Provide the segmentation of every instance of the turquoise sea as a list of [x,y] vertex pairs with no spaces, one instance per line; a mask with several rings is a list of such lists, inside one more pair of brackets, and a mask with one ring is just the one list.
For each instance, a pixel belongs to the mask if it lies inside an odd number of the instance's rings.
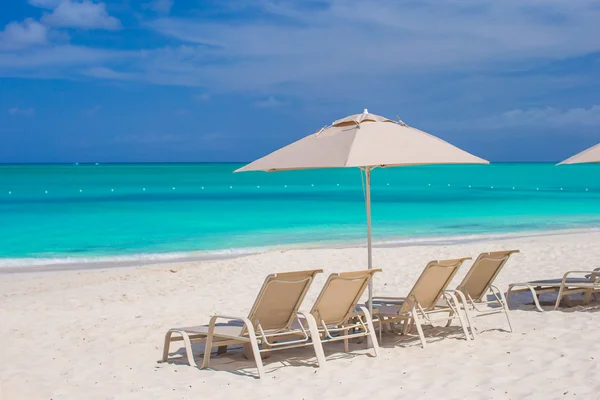
[[[365,209],[359,169],[348,169],[232,174],[241,164],[103,164],[97,165],[0,165],[0,267],[117,260],[147,260],[249,253],[279,246],[350,243],[363,243],[365,236]],[[487,166],[431,166],[376,169],[373,173],[373,224],[375,241],[398,242],[448,236],[590,227],[600,227],[600,165],[557,166],[543,163],[498,163]]]

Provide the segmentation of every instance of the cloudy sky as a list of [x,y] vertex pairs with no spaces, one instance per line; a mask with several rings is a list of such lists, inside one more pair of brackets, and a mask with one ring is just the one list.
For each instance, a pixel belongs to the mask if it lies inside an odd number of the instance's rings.
[[392,118],[398,116],[408,124],[427,131],[492,161],[557,161],[600,141],[600,1],[594,0],[368,0],[281,1],[220,0],[4,0],[0,6],[0,162],[248,161],[312,132],[345,115],[368,111]]

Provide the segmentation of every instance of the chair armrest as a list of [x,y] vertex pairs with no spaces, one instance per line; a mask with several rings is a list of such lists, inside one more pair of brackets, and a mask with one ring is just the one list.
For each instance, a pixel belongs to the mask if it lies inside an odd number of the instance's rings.
[[216,323],[217,319],[235,320],[243,322],[249,332],[249,334],[254,335],[255,328],[250,320],[246,317],[241,317],[222,315],[215,315],[210,318],[209,324],[209,329],[208,334],[212,336]]
[[217,315],[212,316],[212,318],[218,319],[237,320],[242,320],[247,319],[246,317],[232,316],[216,314]]
[[404,303],[407,299],[406,297],[376,297],[372,299],[372,303],[374,304],[391,305],[400,305]]
[[563,283],[566,282],[567,278],[571,275],[573,274],[590,275],[596,275],[596,272],[598,271],[592,271],[588,270],[586,271],[578,270],[575,270],[571,271],[567,271],[563,276],[563,280],[562,278]]

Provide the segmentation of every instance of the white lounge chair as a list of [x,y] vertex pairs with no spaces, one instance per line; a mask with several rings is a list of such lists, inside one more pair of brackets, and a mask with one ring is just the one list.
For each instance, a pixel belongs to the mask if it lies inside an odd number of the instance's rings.
[[[415,325],[423,347],[426,347],[426,341],[422,329],[422,325],[457,320],[460,324],[467,340],[471,340],[467,328],[467,324],[463,319],[458,302],[454,294],[446,289],[462,264],[470,258],[435,261],[429,262],[412,288],[407,297],[377,297],[373,299],[374,314],[379,318],[380,335],[383,329],[383,325],[388,325],[392,330],[395,323],[404,323],[401,333],[406,334],[413,325]],[[444,301],[440,301],[443,297]]]
[[557,293],[557,298],[553,310],[557,310],[563,300],[567,306],[572,306],[568,296],[572,294],[584,294],[583,305],[589,304],[591,297],[600,292],[600,268],[590,271],[569,271],[564,274],[562,279],[554,279],[530,281],[510,284],[507,293],[507,301],[511,294],[529,291],[532,295],[536,307],[540,312],[544,311],[539,302],[538,298],[541,294],[550,293]]
[[358,307],[358,303],[374,274],[381,271],[379,268],[369,270],[335,273],[330,275],[309,314],[316,320],[320,341],[323,343],[344,340],[344,351],[349,352],[348,340],[352,338],[369,337],[376,357],[379,349],[371,315],[366,307],[362,306]]
[[[509,317],[507,303],[503,293],[493,283],[496,278],[512,254],[519,253],[519,250],[508,250],[506,251],[500,251],[484,253],[480,254],[473,264],[461,283],[457,287],[454,292],[462,305],[465,312],[472,336],[475,337],[475,332],[473,320],[476,317],[500,313],[504,313],[508,323],[509,329],[512,333],[512,328]],[[487,300],[488,295],[493,296],[492,300]]]
[[[189,365],[196,367],[191,347],[191,343],[206,343],[202,368],[208,368],[212,347],[218,347],[221,352],[229,345],[242,344],[246,350],[246,354],[254,357],[260,378],[265,377],[261,353],[303,346],[313,346],[320,368],[324,365],[325,359],[316,322],[311,314],[299,312],[299,308],[316,274],[323,270],[302,271],[272,274],[267,276],[251,310],[246,318],[226,315],[214,315],[208,325],[169,329],[165,337],[162,361],[168,361],[170,342],[183,340]],[[219,319],[229,321],[226,323],[216,323]],[[301,317],[303,323],[295,323]]]

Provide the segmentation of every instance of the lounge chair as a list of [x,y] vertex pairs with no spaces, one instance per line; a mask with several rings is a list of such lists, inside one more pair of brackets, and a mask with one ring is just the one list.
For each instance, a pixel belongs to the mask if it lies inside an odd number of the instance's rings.
[[[512,328],[509,317],[507,303],[503,293],[493,283],[495,279],[502,269],[512,254],[519,253],[519,250],[508,250],[506,251],[500,251],[484,253],[480,254],[473,264],[461,283],[457,287],[454,292],[462,305],[464,309],[469,327],[474,339],[475,335],[474,325],[472,321],[475,317],[499,313],[504,313],[508,322],[509,329],[512,333]],[[488,301],[486,297],[490,293],[494,298]],[[495,306],[498,308],[491,308],[488,306]]]
[[320,340],[323,343],[344,340],[344,351],[349,352],[348,340],[352,338],[365,337],[369,338],[376,357],[379,349],[371,315],[366,307],[362,306],[358,307],[358,303],[374,274],[382,269],[372,269],[370,270],[336,273],[330,275],[310,312],[316,322]]
[[[208,368],[212,347],[219,347],[219,351],[223,352],[227,345],[243,344],[247,355],[252,354],[255,360],[260,378],[265,377],[261,353],[301,346],[313,346],[316,354],[319,367],[323,366],[325,359],[316,324],[312,316],[298,311],[301,304],[316,274],[323,270],[302,271],[272,274],[267,276],[251,310],[247,318],[223,315],[214,315],[208,325],[170,329],[165,336],[165,340],[162,361],[168,361],[170,342],[183,340],[188,361],[191,366],[196,366],[191,347],[191,343],[206,343],[202,368]],[[301,315],[303,323],[292,326]],[[227,323],[217,323],[218,319],[227,320]]]
[[[426,341],[422,329],[422,325],[445,321],[450,322],[454,320],[458,320],[468,341],[470,339],[466,324],[461,314],[457,299],[452,292],[447,292],[446,289],[462,264],[471,258],[463,258],[449,260],[433,261],[429,262],[412,288],[407,297],[377,297],[373,299],[375,314],[379,319],[380,335],[383,329],[383,325],[389,325],[393,330],[393,323],[404,323],[401,333],[406,334],[411,326],[415,325],[423,347],[426,347]],[[438,314],[448,314],[441,316]],[[442,298],[446,301],[441,302]]]
[[[510,284],[507,293],[507,301],[512,293],[531,292],[536,307],[540,312],[544,311],[539,302],[538,298],[541,294],[550,293],[557,293],[557,298],[553,309],[556,310],[560,305],[563,300],[567,306],[572,306],[568,296],[572,294],[584,294],[583,305],[589,304],[591,297],[600,292],[600,268],[597,268],[592,271],[569,271],[565,273],[562,279],[552,279],[523,282]],[[572,277],[574,275],[580,277]],[[519,287],[522,289],[514,289]]]

